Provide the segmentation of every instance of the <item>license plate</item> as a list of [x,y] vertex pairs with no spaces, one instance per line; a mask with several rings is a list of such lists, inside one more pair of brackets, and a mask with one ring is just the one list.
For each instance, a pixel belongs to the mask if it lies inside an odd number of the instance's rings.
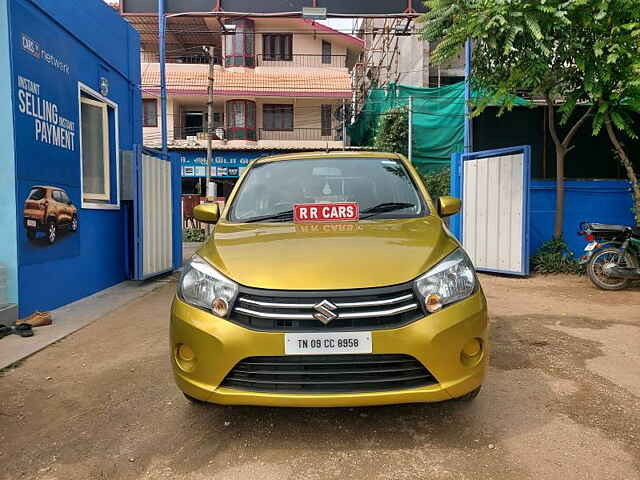
[[584,250],[587,251],[591,251],[596,247],[597,243],[598,242],[591,242],[586,246]]
[[28,219],[27,222],[27,226],[30,227],[36,227],[36,225],[37,225],[35,220],[32,220]]
[[292,355],[333,354],[359,354],[372,353],[372,337],[371,332],[332,332],[330,333],[285,333],[285,355]]

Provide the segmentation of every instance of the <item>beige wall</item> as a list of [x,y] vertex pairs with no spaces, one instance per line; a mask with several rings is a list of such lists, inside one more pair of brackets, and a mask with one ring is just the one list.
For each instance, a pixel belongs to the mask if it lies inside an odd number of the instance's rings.
[[[344,45],[340,45],[336,42],[334,37],[326,35],[320,35],[296,34],[294,32],[292,42],[292,52],[295,56],[297,54],[314,55],[322,56],[322,40],[329,41],[332,45],[332,55],[347,55],[347,49]],[[256,33],[256,54],[262,55],[263,49],[262,39],[263,41],[262,33]],[[277,32],[285,33],[284,31],[278,29]]]
[[[292,24],[291,19],[262,19],[256,20],[255,49],[256,55],[262,55],[263,51],[263,34],[268,33],[281,33],[285,34],[294,30],[297,32],[305,31],[305,33],[293,33],[292,46],[292,54],[316,55],[320,56],[322,53],[322,40],[329,41],[332,45],[332,55],[347,55],[347,40],[342,39],[335,35],[323,35],[318,29],[314,34],[314,29],[309,25],[296,20]],[[223,57],[225,54],[225,45],[223,45]]]
[[[328,104],[332,105],[332,131],[339,124],[335,118],[335,112],[342,104],[341,100],[332,98],[318,99],[302,99],[268,98],[249,98],[256,103],[256,123],[258,128],[263,128],[263,105],[268,104],[294,105],[294,129],[312,129],[319,130],[321,126],[321,113],[322,105]],[[174,126],[180,126],[183,122],[177,119],[186,111],[198,111],[207,112],[206,96],[190,97],[180,97],[168,96],[168,136],[169,142],[174,141]],[[285,140],[298,140],[307,136],[314,138],[321,134],[317,131],[300,132],[295,130],[290,133],[278,132],[277,138]],[[158,118],[158,127],[144,127],[143,132],[146,141],[160,142],[160,118]],[[214,112],[219,112],[225,115],[225,108],[221,100],[232,100],[231,98],[219,99],[214,108]],[[158,98],[158,115],[160,115],[160,107]],[[145,94],[145,98],[157,98]]]

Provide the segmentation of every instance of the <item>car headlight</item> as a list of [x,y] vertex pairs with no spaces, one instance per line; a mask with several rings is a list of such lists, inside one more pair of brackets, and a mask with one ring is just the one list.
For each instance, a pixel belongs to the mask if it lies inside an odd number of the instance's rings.
[[185,302],[193,306],[213,312],[216,316],[226,317],[238,292],[238,285],[224,276],[198,255],[194,255],[185,265],[178,287],[178,295]]
[[457,249],[425,274],[415,280],[416,288],[420,295],[426,310],[431,313],[438,311],[444,306],[466,298],[473,293],[476,283],[476,277],[474,267],[465,252],[461,249]]

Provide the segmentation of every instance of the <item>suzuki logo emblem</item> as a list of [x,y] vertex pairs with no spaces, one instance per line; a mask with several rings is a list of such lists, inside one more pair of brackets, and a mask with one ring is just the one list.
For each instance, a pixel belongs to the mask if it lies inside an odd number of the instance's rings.
[[338,307],[331,302],[325,299],[321,302],[317,304],[312,308],[318,312],[313,314],[313,317],[321,322],[326,325],[337,318],[338,318],[338,314],[334,312]]

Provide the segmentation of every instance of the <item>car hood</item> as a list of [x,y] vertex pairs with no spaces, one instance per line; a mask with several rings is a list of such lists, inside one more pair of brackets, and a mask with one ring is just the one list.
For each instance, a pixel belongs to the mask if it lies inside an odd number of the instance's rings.
[[274,223],[252,224],[233,224],[222,222],[215,227],[213,237],[197,252],[219,271],[238,283],[248,287],[268,289],[297,290],[324,290],[366,288],[393,285],[410,281],[426,271],[459,245],[438,217],[429,216],[424,218],[368,221],[349,223],[313,224]]

